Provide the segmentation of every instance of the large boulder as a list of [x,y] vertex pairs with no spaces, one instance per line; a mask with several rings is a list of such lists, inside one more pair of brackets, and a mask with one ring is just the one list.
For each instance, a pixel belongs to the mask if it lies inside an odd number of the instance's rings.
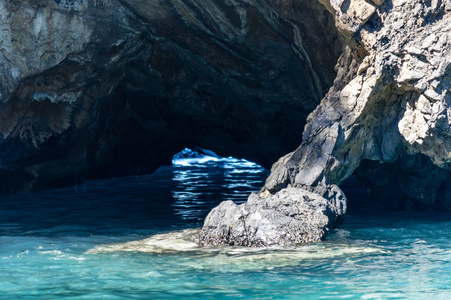
[[304,244],[322,240],[333,227],[339,225],[346,210],[346,199],[341,192],[339,196],[328,199],[317,194],[306,190],[294,188],[284,188],[274,195],[270,195],[263,199],[257,193],[252,193],[247,202],[238,206],[232,201],[225,201],[211,211],[207,217],[199,236],[199,244],[203,246],[208,245],[223,245],[259,247],[266,246]]

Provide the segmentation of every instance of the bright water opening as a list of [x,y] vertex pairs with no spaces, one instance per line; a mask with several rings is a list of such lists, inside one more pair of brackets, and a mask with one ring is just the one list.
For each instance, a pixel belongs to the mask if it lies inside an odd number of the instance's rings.
[[200,225],[210,210],[222,201],[231,200],[238,204],[245,202],[251,191],[258,191],[261,187],[265,179],[269,172],[257,164],[243,159],[239,159],[231,157],[220,157],[213,152],[208,150],[200,149],[196,151],[187,148],[174,156],[172,163],[173,175],[173,180],[177,187],[172,192],[174,200],[173,206],[176,214],[180,216],[183,220],[194,221]]
[[[0,299],[262,299],[449,299],[451,295],[451,216],[445,213],[427,212],[409,213],[383,212],[367,209],[351,211],[342,227],[334,231],[324,242],[300,247],[259,249],[228,247],[198,248],[194,241],[197,231],[209,210],[223,200],[245,201],[249,193],[261,188],[268,171],[252,163],[232,158],[221,158],[211,155],[192,157],[181,155],[174,160],[174,165],[163,167],[151,175],[90,181],[80,186],[2,197],[0,208]],[[357,192],[355,197],[366,197]]]

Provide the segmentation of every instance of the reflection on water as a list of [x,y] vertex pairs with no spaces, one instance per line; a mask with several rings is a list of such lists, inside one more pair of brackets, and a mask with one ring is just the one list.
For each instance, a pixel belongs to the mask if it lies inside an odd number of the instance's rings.
[[185,220],[202,221],[211,209],[212,200],[218,204],[222,201],[231,200],[237,203],[242,203],[246,201],[250,191],[256,191],[260,189],[264,178],[268,175],[268,171],[256,164],[243,159],[227,158],[222,158],[218,157],[213,154],[213,156],[192,157],[173,160],[173,180],[175,184],[172,194],[174,199],[173,205],[176,214]]
[[246,201],[250,192],[258,190],[262,185],[268,171],[253,163],[244,160],[221,158],[215,158],[207,163],[200,162],[209,158],[202,157],[201,159],[175,160],[173,166],[163,166],[152,175],[134,176],[104,180],[92,180],[78,186],[16,195],[2,195],[0,210],[0,236],[19,235],[41,235],[45,236],[60,233],[78,235],[101,235],[132,234],[147,235],[182,226],[199,227],[210,210],[224,200],[232,200],[238,203]]
[[[451,299],[451,214],[431,212],[409,213],[390,213],[372,208],[351,209],[342,227],[334,231],[324,242],[300,247],[256,249],[229,247],[198,248],[195,240],[198,229],[209,210],[223,200],[245,201],[249,193],[261,187],[268,172],[251,163],[232,159],[221,159],[213,155],[205,165],[186,158],[176,165],[161,168],[153,175],[87,182],[82,186],[2,197],[0,208],[0,299],[274,299]],[[367,197],[352,184],[346,187],[348,196],[356,199]]]

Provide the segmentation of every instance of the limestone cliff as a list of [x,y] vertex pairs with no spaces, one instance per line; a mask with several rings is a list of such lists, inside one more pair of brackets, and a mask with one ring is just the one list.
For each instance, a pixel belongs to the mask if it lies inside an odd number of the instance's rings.
[[[320,240],[339,220],[345,209],[341,209],[344,196],[337,187],[357,169],[357,174],[385,204],[394,208],[451,208],[450,164],[451,160],[451,112],[450,105],[451,47],[451,1],[407,1],[323,0],[322,2],[335,17],[336,26],[346,38],[347,45],[337,64],[337,77],[332,87],[316,109],[310,114],[299,148],[283,157],[275,164],[259,196],[251,195],[252,203],[258,202],[253,198],[259,197],[260,201],[280,201],[278,195],[289,190],[292,195],[297,188],[298,197],[311,206],[312,200],[303,196],[308,190],[322,196],[316,203],[321,203],[326,199],[335,214],[330,215],[330,209],[321,209],[311,212],[309,216],[327,216],[329,222],[305,222],[298,225],[298,231],[315,233],[315,240]],[[273,222],[267,234],[255,235],[260,226],[267,227],[272,218],[262,215],[261,210],[245,213],[242,220],[260,218],[260,224],[243,225],[238,235],[235,223],[228,227],[208,217],[200,236],[203,244],[237,244],[235,236],[240,236],[238,244],[254,244],[269,245],[286,242],[283,238],[275,243],[272,235],[284,236],[296,217],[292,212],[282,213],[289,221],[282,224]],[[230,211],[237,210],[219,206],[213,214],[227,217]],[[217,223],[222,227],[222,233],[212,237],[210,233]],[[296,242],[312,242],[306,234]],[[276,208],[274,214],[280,214],[281,210]]]
[[87,178],[116,176],[151,172],[161,164],[170,162],[171,156],[188,145],[197,145],[222,154],[244,157],[268,166],[298,144],[308,113],[314,109],[331,85],[335,76],[333,67],[341,51],[342,41],[331,16],[321,4],[306,0],[162,0],[150,1],[128,0],[0,0],[0,190],[6,192],[76,183]]

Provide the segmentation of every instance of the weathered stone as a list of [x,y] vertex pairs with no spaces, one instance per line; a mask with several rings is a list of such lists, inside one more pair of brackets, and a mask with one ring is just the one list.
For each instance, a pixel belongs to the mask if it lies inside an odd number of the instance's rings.
[[371,0],[375,5],[379,6],[383,4],[385,0]]
[[317,194],[298,188],[286,188],[281,190],[276,194],[263,199],[253,192],[246,203],[238,206],[231,201],[225,201],[211,211],[206,219],[199,238],[200,245],[215,245],[250,246],[255,247],[281,245],[306,244],[322,240],[331,229],[340,223],[341,217],[346,212],[346,201],[344,197],[337,198],[336,202],[328,200]]
[[[324,184],[340,184],[358,166],[361,159],[371,159],[383,162],[396,160],[400,153],[404,151],[426,155],[439,167],[445,168],[451,160],[450,152],[451,146],[447,104],[450,86],[448,67],[444,68],[442,64],[449,66],[449,56],[451,45],[444,36],[449,37],[450,3],[444,3],[436,8],[435,12],[417,9],[418,3],[398,3],[399,8],[392,10],[384,5],[380,7],[378,24],[363,25],[362,31],[369,25],[380,29],[365,32],[375,37],[376,44],[360,44],[352,50],[354,58],[345,65],[339,65],[338,74],[352,74],[351,79],[344,80],[339,77],[321,104],[309,117],[302,144],[289,158],[276,163],[277,167],[267,180],[270,184],[265,186],[272,194],[285,185],[277,184],[278,174],[285,174],[282,178],[288,178],[285,186],[297,183],[309,185]],[[419,49],[430,32],[434,32],[442,50],[438,53],[426,51],[421,55],[411,49]],[[405,21],[414,16],[421,18],[426,14],[435,18],[426,23],[416,23],[413,27],[396,30],[389,29],[391,24]],[[413,85],[412,81],[422,81],[429,87],[425,90],[419,85]],[[402,47],[409,50],[410,54],[401,54]],[[438,55],[442,55],[442,60],[432,60]],[[352,145],[360,145],[357,152]],[[360,65],[357,72],[355,65]],[[431,48],[435,48],[435,44],[431,44]]]
[[[449,180],[451,167],[451,111],[449,107],[451,83],[451,1],[436,1],[430,2],[401,0],[381,3],[377,9],[365,1],[331,1],[325,4],[335,16],[337,28],[347,37],[348,44],[337,64],[337,77],[333,86],[317,108],[309,115],[301,145],[293,152],[276,162],[262,190],[268,198],[275,197],[287,187],[299,187],[318,193],[330,186],[339,185],[358,168],[359,176],[378,199],[395,209],[418,209],[451,207]],[[328,201],[335,201],[338,194],[327,197]],[[210,222],[205,230],[215,226]],[[265,222],[263,227],[270,226]]]
[[[347,35],[353,34],[360,30],[362,25],[366,23],[375,12],[377,8],[365,0],[349,0],[343,1],[339,1],[330,1],[330,5],[334,9],[336,27],[343,33]],[[329,2],[325,0],[321,1],[327,8],[329,5],[324,1]]]
[[376,10],[376,8],[372,5],[364,0],[350,0],[350,4],[348,9],[343,13],[345,13],[352,17],[357,19],[362,24],[366,23]]

